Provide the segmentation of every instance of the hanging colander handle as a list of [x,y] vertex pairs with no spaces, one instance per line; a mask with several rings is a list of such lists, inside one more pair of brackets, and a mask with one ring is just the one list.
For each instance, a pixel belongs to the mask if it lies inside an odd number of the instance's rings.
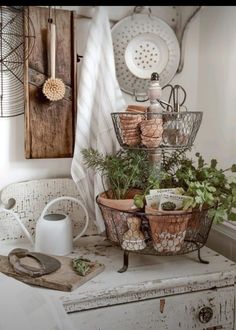
[[133,14],[138,14],[142,12],[144,10],[148,10],[148,14],[150,17],[151,13],[151,8],[148,6],[135,6],[133,10]]

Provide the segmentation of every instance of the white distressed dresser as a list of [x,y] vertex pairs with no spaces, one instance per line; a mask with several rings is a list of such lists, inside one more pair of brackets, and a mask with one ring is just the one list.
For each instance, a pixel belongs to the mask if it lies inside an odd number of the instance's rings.
[[[231,330],[235,329],[235,286],[236,264],[206,247],[202,248],[202,257],[211,263],[207,264],[200,264],[195,252],[182,256],[157,257],[138,254],[130,254],[130,264],[128,270],[123,273],[116,272],[123,264],[123,254],[120,248],[111,246],[109,242],[102,237],[96,236],[83,237],[78,240],[77,246],[71,256],[79,255],[105,264],[105,270],[95,277],[72,292],[65,292],[34,287],[38,290],[45,290],[49,296],[60,300],[73,323],[76,329],[91,330],[122,330],[126,329],[133,330],[162,330],[166,329],[173,330],[203,329],[207,330],[220,329]],[[1,242],[0,248],[6,255],[14,246],[8,243],[3,246]],[[30,247],[26,245],[16,245],[20,247]]]
[[[80,256],[105,264],[105,270],[95,277],[72,292],[65,292],[35,287],[35,290],[43,290],[50,296],[60,300],[73,323],[76,329],[91,330],[165,330],[186,330],[190,329],[209,330],[223,329],[230,330],[236,329],[235,324],[235,292],[236,264],[206,247],[201,248],[201,258],[209,262],[209,264],[200,263],[197,256],[197,252],[193,252],[186,255],[164,257],[130,253],[128,270],[122,274],[117,271],[123,266],[123,251],[118,247],[112,246],[104,237],[96,235],[90,228],[88,236],[78,239],[71,257]],[[13,247],[24,247],[32,250],[28,243],[2,238],[0,245],[1,254],[8,254]],[[7,220],[1,219],[5,225]]]

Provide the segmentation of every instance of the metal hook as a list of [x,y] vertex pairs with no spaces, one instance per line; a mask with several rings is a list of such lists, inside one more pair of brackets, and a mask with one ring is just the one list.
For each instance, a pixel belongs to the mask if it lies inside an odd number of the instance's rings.
[[83,56],[82,55],[78,55],[77,53],[77,63],[79,63],[81,58],[83,58]]
[[[48,6],[49,10],[48,23],[52,23],[54,22],[56,25],[56,7],[55,5],[53,9],[52,10],[52,6]],[[53,16],[54,16],[54,20],[53,21]]]
[[133,10],[133,14],[132,15],[141,13],[143,9],[148,9],[148,15],[150,18],[151,14],[151,8],[148,6],[135,6]]

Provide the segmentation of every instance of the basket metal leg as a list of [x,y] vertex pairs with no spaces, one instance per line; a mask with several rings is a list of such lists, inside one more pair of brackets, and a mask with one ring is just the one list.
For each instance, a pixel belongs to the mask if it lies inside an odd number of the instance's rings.
[[129,260],[129,253],[128,251],[124,251],[123,260],[123,267],[117,271],[120,273],[121,273],[125,272],[128,268]]
[[198,258],[200,262],[205,264],[209,264],[209,261],[205,260],[202,259],[200,253],[200,247],[198,250]]

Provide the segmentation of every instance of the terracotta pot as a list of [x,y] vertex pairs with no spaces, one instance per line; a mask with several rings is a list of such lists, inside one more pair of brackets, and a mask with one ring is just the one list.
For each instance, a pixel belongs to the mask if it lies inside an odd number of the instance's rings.
[[142,144],[146,146],[147,147],[158,147],[160,144],[162,140],[163,127],[162,124],[162,118],[154,118],[156,119],[145,120],[141,122],[140,126],[141,132],[141,136]]
[[136,105],[128,105],[127,110],[127,111],[134,112],[147,112],[147,108],[149,107],[145,106],[138,105],[134,104]]
[[128,230],[127,219],[129,216],[129,212],[131,212],[131,217],[133,212],[137,211],[137,208],[133,208],[134,205],[133,198],[136,194],[142,191],[138,189],[133,189],[128,192],[126,199],[120,199],[120,200],[109,198],[108,197],[112,197],[112,191],[103,192],[97,196],[97,202],[100,208],[103,218],[106,229],[107,238],[111,241],[120,245],[122,244],[123,234]]
[[111,191],[107,191],[100,194],[99,194],[97,199],[99,203],[100,203],[105,206],[118,210],[124,211],[128,210],[129,211],[133,209],[134,203],[133,199],[136,194],[141,193],[141,190],[139,189],[133,189],[127,192],[127,198],[123,199],[114,199]]
[[180,250],[183,246],[189,220],[190,220],[192,215],[191,212],[181,211],[160,211],[150,207],[145,206],[145,213],[147,213],[147,217],[150,225],[153,245],[156,250],[161,253],[170,253],[174,254]]

